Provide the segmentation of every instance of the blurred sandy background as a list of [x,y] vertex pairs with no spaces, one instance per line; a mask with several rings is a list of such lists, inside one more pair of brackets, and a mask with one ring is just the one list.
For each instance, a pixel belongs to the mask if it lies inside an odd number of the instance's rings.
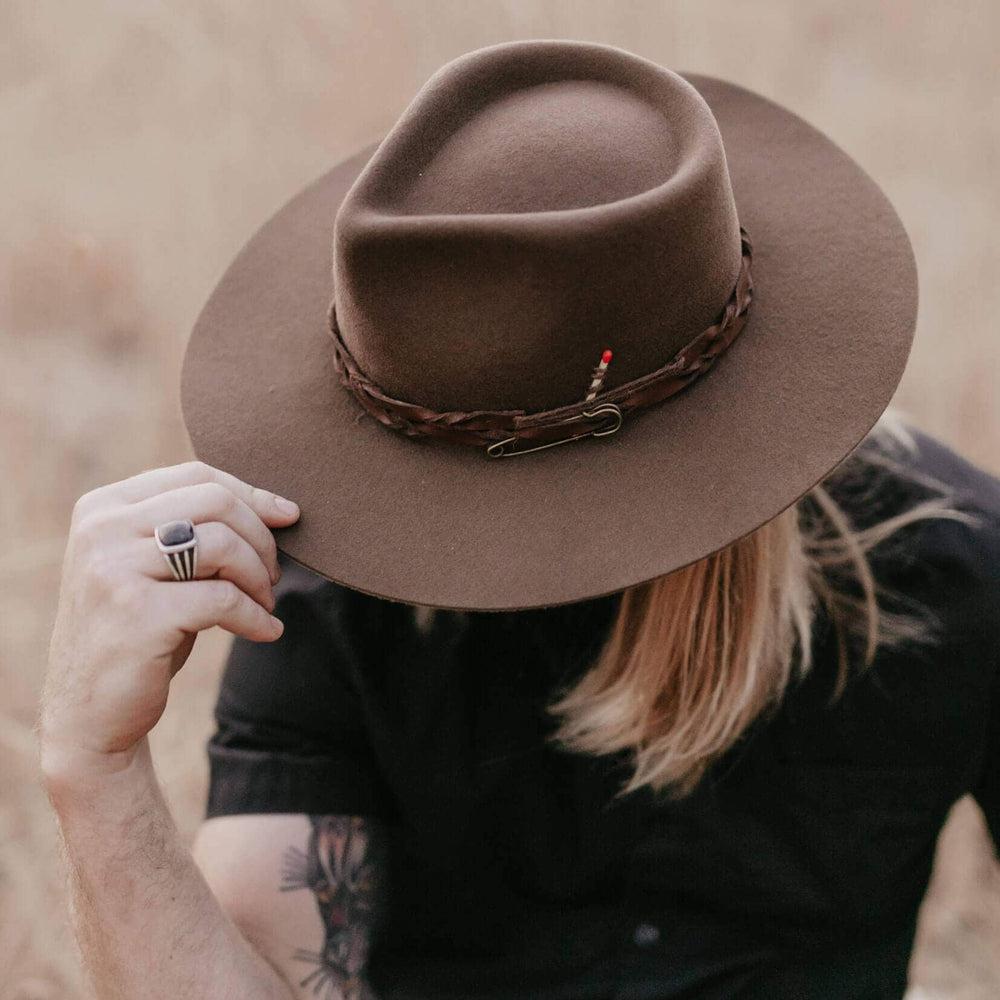
[[[64,922],[52,822],[34,778],[33,722],[69,509],[76,496],[95,485],[189,456],[177,404],[178,369],[188,329],[219,273],[257,225],[291,194],[337,159],[381,135],[428,76],[445,60],[482,45],[521,37],[575,37],[617,44],[672,67],[725,76],[780,100],[831,134],[884,184],[913,237],[923,283],[918,343],[897,402],[925,428],[1000,473],[1000,316],[995,235],[1000,228],[1000,75],[997,63],[1000,5],[990,0],[962,3],[770,0],[759,2],[402,2],[349,0],[64,2],[0,0],[0,426],[3,544],[0,560],[0,998],[38,999],[83,997]],[[1000,881],[975,806],[962,804],[947,831],[914,966],[915,997],[983,998],[1000,996]],[[206,777],[202,748],[225,637],[208,633],[177,682],[168,715],[154,735],[160,770],[185,833],[197,824]]]

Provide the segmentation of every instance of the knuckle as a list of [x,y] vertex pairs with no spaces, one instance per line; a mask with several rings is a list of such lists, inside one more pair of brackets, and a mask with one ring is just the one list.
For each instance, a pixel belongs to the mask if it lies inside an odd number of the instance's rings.
[[111,519],[108,513],[102,510],[92,508],[84,512],[73,526],[72,533],[77,544],[82,543],[85,548],[96,547],[100,538],[106,535]]
[[142,600],[142,590],[141,583],[138,579],[129,577],[122,573],[120,569],[110,565],[105,565],[99,570],[98,585],[102,591],[102,596],[112,607],[131,616]]
[[225,513],[230,511],[234,508],[236,498],[226,487],[219,483],[212,481],[205,484],[203,487],[204,492],[213,508],[221,513]]
[[73,506],[71,517],[74,524],[78,523],[89,509],[91,502],[91,491],[83,494],[77,498]]
[[273,533],[265,528],[263,533],[265,541],[265,545],[268,553],[271,558],[276,558],[277,552],[277,546]]
[[191,478],[199,481],[206,480],[211,480],[213,471],[211,467],[201,460],[194,459],[181,464],[180,468],[183,473]]
[[261,587],[272,593],[275,583],[271,571],[266,561],[257,557],[254,561],[254,570],[257,579],[259,579]]
[[94,554],[87,562],[85,569],[85,577],[89,586],[101,596],[110,597],[113,603],[117,603],[122,589],[123,577],[121,569],[112,562],[106,555]]
[[217,606],[220,616],[227,616],[236,613],[242,604],[243,596],[235,585],[227,581],[219,581],[216,590],[216,598]]
[[104,494],[105,487],[98,487],[87,492],[78,497],[74,504],[72,512],[72,523],[76,525],[88,516],[99,504]]
[[241,546],[241,540],[237,534],[231,529],[226,529],[219,532],[219,549],[220,561],[228,565],[233,563],[239,557]]

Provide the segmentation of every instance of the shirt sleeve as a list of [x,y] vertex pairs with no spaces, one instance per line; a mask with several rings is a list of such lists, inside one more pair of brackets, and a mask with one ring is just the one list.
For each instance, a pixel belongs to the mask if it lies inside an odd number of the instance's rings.
[[969,536],[975,540],[965,559],[975,567],[975,576],[980,585],[978,593],[982,599],[971,601],[965,611],[966,638],[978,652],[987,683],[984,687],[983,696],[988,707],[987,724],[979,773],[972,791],[983,813],[996,850],[1000,852],[1000,480],[990,479],[994,488],[992,506],[975,512],[981,521],[979,529]]
[[286,560],[282,561],[283,576],[276,590],[276,614],[286,625],[282,637],[274,643],[255,643],[238,637],[232,644],[215,706],[216,729],[208,744],[210,775],[206,817],[253,813],[296,813],[388,816],[389,798],[367,735],[363,707],[350,679],[354,653],[343,623],[345,590]]
[[923,432],[910,428],[919,446],[920,462],[917,471],[948,487],[949,505],[972,515],[976,523],[970,528],[939,521],[940,529],[924,537],[937,539],[936,547],[928,557],[945,572],[939,586],[953,607],[960,610],[953,627],[960,633],[964,655],[969,656],[982,679],[981,696],[984,700],[986,728],[970,789],[981,808],[996,847],[1000,851],[1000,479]]
[[990,721],[981,772],[973,794],[982,811],[996,850],[1000,853],[1000,676],[995,676],[993,681],[990,705]]

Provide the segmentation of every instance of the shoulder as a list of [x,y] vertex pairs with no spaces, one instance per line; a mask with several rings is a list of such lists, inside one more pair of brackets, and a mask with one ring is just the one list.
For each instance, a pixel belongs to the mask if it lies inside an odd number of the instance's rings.
[[973,463],[945,444],[925,433],[913,430],[916,453],[913,460],[915,469],[942,483],[945,503],[956,512],[956,517],[934,520],[933,529],[925,532],[922,542],[926,558],[940,565],[960,570],[975,584],[983,588],[983,594],[994,614],[1000,619],[1000,478]]
[[[910,424],[890,424],[870,435],[824,484],[842,507],[854,527],[863,531],[897,523],[901,526],[872,552],[876,561],[917,566],[947,574],[954,583],[966,579],[970,586],[984,588],[995,600],[1000,586],[1000,478],[972,462],[940,440]],[[913,515],[924,511],[932,516],[913,519]]]
[[885,764],[946,764],[964,783],[987,735],[990,701],[1000,679],[1000,480],[932,436],[907,426],[903,437],[876,435],[866,440],[824,485],[848,518],[873,574],[880,612],[881,642],[872,667],[855,671],[838,700],[829,698],[840,679],[836,636],[821,615],[813,668],[793,701],[795,739],[810,741],[804,755]]
[[1000,478],[983,468],[973,463],[949,446],[927,433],[912,426],[908,428],[912,442],[909,465],[915,471],[928,476],[947,487],[962,507],[983,514],[988,522],[995,528],[1000,524]]
[[[907,424],[890,431],[872,433],[823,484],[848,519],[867,558],[888,628],[894,618],[905,629],[911,623],[934,642],[927,648],[943,682],[956,682],[961,675],[975,680],[977,685],[998,673],[1000,642],[1000,480],[936,438]],[[919,650],[906,644],[907,656],[916,657]]]

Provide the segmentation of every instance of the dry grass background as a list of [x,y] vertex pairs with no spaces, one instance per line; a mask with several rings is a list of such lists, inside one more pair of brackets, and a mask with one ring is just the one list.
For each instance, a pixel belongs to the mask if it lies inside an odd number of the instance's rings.
[[[5,542],[0,560],[0,999],[43,1000],[84,996],[66,931],[53,827],[36,779],[32,727],[68,514],[75,496],[98,484],[189,455],[177,405],[177,374],[186,333],[218,274],[256,225],[291,193],[335,160],[382,134],[427,76],[447,59],[481,45],[519,37],[578,37],[618,44],[670,66],[723,75],[779,99],[830,133],[884,184],[912,234],[923,279],[918,343],[897,401],[925,427],[994,471],[1000,471],[1000,342],[995,333],[1000,304],[995,267],[1000,87],[995,44],[1000,34],[1000,6],[991,0],[964,3],[768,0],[756,2],[469,2],[189,0],[92,0],[70,4],[41,0],[0,0],[0,387],[0,506]],[[938,872],[925,910],[911,996],[983,1000],[1000,996],[1000,878],[974,804],[961,802],[942,840]],[[154,742],[160,770],[182,829],[190,835],[197,822],[206,779],[202,750],[225,637],[208,633],[181,677]]]

